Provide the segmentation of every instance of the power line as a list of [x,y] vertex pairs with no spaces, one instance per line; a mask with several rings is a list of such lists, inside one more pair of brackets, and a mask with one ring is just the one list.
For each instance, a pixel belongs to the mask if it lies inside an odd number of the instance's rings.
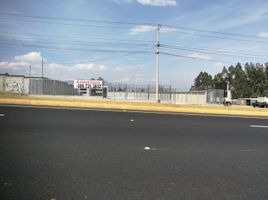
[[[63,38],[67,38],[84,39],[81,41],[86,41],[90,40],[97,41],[95,40],[107,41],[111,41],[128,42],[134,42],[132,43],[138,42],[142,42],[150,44],[154,44],[155,41],[143,40],[138,39],[132,40],[134,39],[129,40],[125,40],[114,38],[95,37],[82,37],[79,35],[69,35],[63,34],[65,35],[55,34],[43,34],[37,33],[39,34],[33,33],[27,33],[23,32],[22,34],[24,34],[27,38],[27,36],[30,37],[34,36],[46,38],[47,37],[58,38],[62,39]],[[15,36],[20,34],[21,33],[9,32],[1,32],[0,30],[0,36],[2,33],[2,36],[10,36],[17,37]]]
[[[21,44],[9,42],[1,42],[0,40],[0,45],[8,45],[22,47],[29,47],[34,48],[47,49],[64,50],[71,51],[75,51],[94,52],[112,53],[122,53],[131,52],[135,52],[137,51],[125,50],[105,49],[93,49],[79,48],[67,47],[63,47],[48,45],[44,45],[26,44]],[[146,53],[150,51],[139,51]]]
[[172,32],[183,34],[196,35],[202,37],[214,38],[218,39],[229,40],[245,42],[254,43],[259,43],[263,44],[264,43],[268,43],[268,42],[263,40],[262,38],[258,38],[258,40],[254,40],[244,39],[239,38],[227,37],[215,35],[210,35],[209,33],[205,33],[204,35],[204,33],[194,32],[184,32],[177,30],[173,30]]
[[174,47],[167,45],[161,45],[163,48],[179,50],[184,51],[199,53],[203,53],[211,55],[227,56],[234,57],[234,56],[239,57],[243,57],[255,59],[261,59],[263,60],[268,59],[268,57],[262,57],[258,55],[243,54],[230,52],[225,51],[209,50],[201,50],[197,48],[185,47]]
[[111,57],[107,57],[93,60],[84,61],[78,62],[80,63],[76,62],[60,62],[60,64],[75,64],[84,63],[97,62],[109,60],[120,58],[125,57],[131,55],[143,53],[153,53],[151,52],[135,51],[137,52],[133,51],[135,52],[129,52],[122,55],[115,56]]
[[[51,20],[49,21],[30,21],[33,22],[44,23],[51,24],[64,25],[83,26],[88,27],[88,24],[80,24],[83,23],[91,23],[90,27],[111,28],[117,28],[121,29],[130,28],[126,26],[133,25],[147,25],[157,27],[156,23],[142,23],[130,22],[114,21],[100,20],[78,19],[73,18],[55,17],[50,17],[38,15],[30,15],[19,13],[14,13],[0,12],[0,15],[15,17],[17,17],[16,21],[17,20],[23,21],[22,17],[23,18],[29,18],[45,20]],[[264,38],[261,38],[256,36],[244,34],[230,33],[217,31],[213,31],[204,29],[199,29],[180,26],[176,26],[163,24],[163,27],[175,29],[171,31],[174,32],[201,36],[204,37],[210,37],[219,39],[232,40],[247,42],[262,43],[264,42],[267,43]],[[76,23],[62,23],[67,21],[75,22],[79,22],[78,24]],[[187,33],[179,31],[179,30],[183,30],[188,31]],[[106,26],[111,24],[115,25],[120,25],[118,26]],[[52,20],[60,21],[60,23],[51,21]],[[245,38],[258,39],[256,40],[250,40]],[[104,25],[92,25],[94,24],[106,24]],[[4,19],[8,19],[6,18],[1,18]]]
[[[16,19],[16,21],[27,22],[34,22],[44,24],[50,24],[59,25],[74,26],[87,27],[87,28],[91,27],[102,28],[109,28],[120,29],[124,29],[128,27],[115,26],[111,26],[97,25],[92,25],[92,23],[89,27],[89,24],[70,23],[57,22],[49,21],[32,20],[24,19]],[[3,19],[6,20],[13,20],[15,19],[5,18],[1,18],[3,21]]]
[[128,22],[117,21],[99,20],[95,20],[83,19],[73,18],[55,17],[50,17],[38,15],[31,15],[19,13],[11,13],[0,11],[1,16],[2,15],[11,16],[21,17],[32,18],[47,19],[51,20],[68,21],[80,22],[95,23],[112,24],[129,25],[148,25],[155,26],[155,24],[151,23],[146,23]]
[[153,44],[143,43],[120,42],[114,42],[96,41],[76,41],[60,40],[50,41],[42,39],[35,39],[34,41],[30,41],[20,40],[15,37],[7,37],[5,38],[1,38],[0,40],[5,41],[18,42],[30,43],[36,43],[44,45],[56,44],[65,45],[69,45],[73,46],[74,45],[79,46],[83,46],[83,47],[87,45],[93,46],[108,47],[149,47],[153,48],[154,46]]
[[192,28],[180,26],[167,25],[163,25],[166,27],[176,29],[191,31],[198,32],[213,34],[228,36],[234,36],[248,38],[260,39],[260,37],[254,36],[255,35],[243,34],[231,33],[218,31],[214,31],[203,29]]
[[202,60],[210,62],[218,62],[227,63],[231,63],[233,62],[227,61],[227,62],[222,60],[210,59],[203,58],[199,57],[190,56],[178,54],[174,54],[165,52],[160,52],[160,54],[162,54],[170,56],[178,57],[182,58],[186,58],[196,60]]
[[[171,43],[163,43],[160,45],[171,47],[178,48],[176,47],[183,48],[188,48],[198,50],[206,50],[214,52],[227,53],[239,54],[249,56],[254,56],[267,57],[266,52],[257,52],[255,48],[254,51],[257,54],[247,53],[249,52],[244,50],[246,49],[236,49],[236,51],[232,51],[225,49],[217,49],[206,46],[207,47],[201,46],[193,46],[183,45]],[[253,51],[252,48],[251,51]]]

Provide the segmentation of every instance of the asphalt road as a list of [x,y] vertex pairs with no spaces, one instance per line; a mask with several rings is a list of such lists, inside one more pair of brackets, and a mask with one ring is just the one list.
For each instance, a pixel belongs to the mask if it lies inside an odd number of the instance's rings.
[[190,199],[207,200],[225,199],[264,200],[268,200],[268,129],[260,126],[268,126],[268,120],[218,117],[154,114],[73,110],[67,110],[36,108],[21,108],[0,106],[0,199],[36,200],[40,199],[49,200],[82,200],[86,199],[95,200],[186,200]]

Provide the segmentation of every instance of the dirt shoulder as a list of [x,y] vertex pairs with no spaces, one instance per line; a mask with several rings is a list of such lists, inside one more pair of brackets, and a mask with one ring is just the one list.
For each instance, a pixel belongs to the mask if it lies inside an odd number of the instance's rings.
[[161,112],[184,113],[191,113],[213,115],[219,115],[240,116],[263,117],[268,117],[268,109],[262,108],[255,108],[248,106],[235,106],[225,107],[222,105],[189,105],[167,104],[163,103],[159,104],[150,102],[138,102],[107,100],[96,100],[76,98],[63,97],[59,98],[47,97],[37,97],[17,95],[18,96],[2,95],[0,93],[0,104],[28,105],[33,106],[41,106],[62,107],[81,108],[102,109],[125,110],[129,110]]

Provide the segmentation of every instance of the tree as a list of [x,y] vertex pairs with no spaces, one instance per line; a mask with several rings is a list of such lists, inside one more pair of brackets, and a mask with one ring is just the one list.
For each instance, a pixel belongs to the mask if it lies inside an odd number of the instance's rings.
[[209,89],[213,87],[213,80],[211,75],[206,72],[200,72],[200,73],[197,77],[194,82],[194,84],[193,88],[196,90],[205,90]]
[[222,89],[226,90],[227,86],[228,78],[228,71],[226,67],[224,65],[222,72],[215,75],[213,81],[213,85],[215,89]]
[[232,65],[227,68],[223,66],[222,72],[215,75],[213,79],[208,73],[204,72],[200,72],[196,78],[194,82],[194,86],[191,87],[191,90],[203,90],[211,88],[222,89],[226,89],[227,83],[229,83],[233,98],[257,97],[260,96],[268,96],[268,62],[263,65],[258,63],[255,64],[251,63],[246,63],[243,68],[239,62],[234,66]]
[[258,64],[258,62],[255,66],[253,63],[251,63],[245,66],[245,69],[247,76],[249,87],[250,92],[252,97],[264,96],[264,92],[266,89],[265,71],[262,65]]
[[250,94],[248,85],[247,76],[242,67],[240,63],[236,63],[238,64],[234,67],[235,66],[230,66],[228,70],[228,80],[230,84],[233,98],[240,98],[249,97],[249,93]]

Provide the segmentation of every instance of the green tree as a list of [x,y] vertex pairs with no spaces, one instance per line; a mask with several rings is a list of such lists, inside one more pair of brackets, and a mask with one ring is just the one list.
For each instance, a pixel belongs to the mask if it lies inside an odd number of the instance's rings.
[[226,87],[228,80],[228,71],[226,67],[224,65],[222,72],[215,75],[213,81],[213,85],[215,89],[226,89]]
[[194,86],[192,86],[191,90],[204,90],[212,88],[217,88],[226,89],[226,84],[229,83],[233,98],[255,97],[262,96],[268,96],[268,62],[263,65],[258,63],[256,64],[250,63],[246,63],[243,68],[239,62],[234,66],[232,65],[227,68],[223,66],[222,72],[215,75],[213,79],[207,72],[200,72],[196,78],[194,82]]
[[250,94],[248,84],[247,76],[242,67],[240,63],[236,63],[238,64],[234,67],[235,66],[230,66],[228,70],[228,80],[230,84],[233,98],[238,98],[249,97]]
[[197,77],[194,82],[194,87],[193,85],[192,90],[194,89],[197,90],[204,90],[209,89],[213,87],[213,79],[211,75],[206,72],[200,72],[200,73]]
[[255,66],[253,63],[251,63],[247,65],[246,64],[245,69],[247,76],[249,87],[250,93],[252,97],[264,96],[265,88],[266,88],[265,83],[265,72],[263,66],[257,63]]

